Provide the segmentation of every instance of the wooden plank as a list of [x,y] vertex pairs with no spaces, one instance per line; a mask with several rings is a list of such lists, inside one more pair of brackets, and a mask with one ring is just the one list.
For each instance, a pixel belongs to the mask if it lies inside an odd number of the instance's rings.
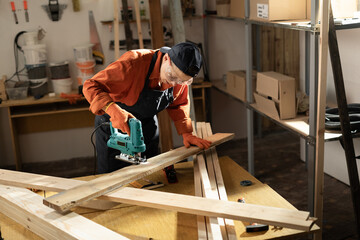
[[52,209],[47,207],[42,204],[42,197],[28,190],[20,188],[0,185],[0,209],[2,213],[19,223],[33,232],[46,239],[82,239],[86,240],[93,239],[129,239],[75,213],[71,213],[65,216]]
[[[207,157],[206,155],[207,160],[209,157],[212,161],[211,162],[213,166],[217,188],[220,200],[224,200],[226,201],[228,200],[224,182],[222,175],[219,161],[217,153],[215,148],[211,148],[210,150],[206,151]],[[233,221],[229,219],[224,219],[227,235],[229,240],[236,239],[237,239],[236,235],[235,226]],[[210,123],[206,123],[205,125],[205,129],[203,129],[203,136],[205,137],[209,136],[213,134],[212,131]]]
[[[321,230],[322,229],[323,211],[324,178],[324,143],[325,121],[326,93],[327,71],[328,37],[329,23],[328,18],[329,4],[329,0],[320,1],[320,13],[321,17],[319,41],[320,44],[319,49],[319,62],[317,108],[316,130],[315,167],[314,206],[314,215],[318,220],[318,224]],[[316,234],[315,235],[315,239],[322,239],[321,232]]]
[[[196,156],[193,156],[194,179],[194,182],[195,196],[202,197],[204,197],[204,191],[202,185],[200,173],[199,171],[198,160]],[[203,216],[197,215],[198,236],[198,239],[209,239],[210,235],[207,226],[208,219],[207,218]],[[193,135],[197,135],[194,121],[192,121],[193,133]]]
[[[44,204],[61,212],[65,212],[78,205],[84,202],[92,199],[114,190],[124,185],[148,175],[180,161],[195,154],[199,153],[203,150],[197,147],[192,147],[188,148],[184,147],[180,147],[180,148],[164,153],[149,159],[146,164],[134,165],[121,169],[102,177],[98,178],[80,186],[68,190],[48,198],[44,199]],[[233,138],[235,134],[218,133],[207,138],[207,139],[212,142],[212,146],[220,144]]]
[[[202,183],[204,191],[204,197],[214,199],[219,199],[215,177],[215,175],[213,167],[212,160],[207,156],[205,161],[203,154],[197,154],[197,162]],[[220,218],[209,218],[210,226],[213,238],[216,239],[227,239],[227,235],[226,232],[224,219]],[[197,122],[197,136],[203,138],[203,131],[205,127],[205,122]]]
[[137,30],[138,34],[139,48],[142,49],[144,48],[143,38],[142,31],[141,22],[140,9],[139,4],[139,0],[134,0],[135,14],[136,18]]
[[127,0],[122,0],[123,24],[124,24],[125,38],[126,46],[127,50],[131,50],[134,48],[132,47],[133,41],[132,32],[130,28],[129,15],[128,7],[128,3]]
[[150,23],[152,46],[155,49],[160,48],[165,45],[164,44],[163,26],[162,23],[161,3],[160,0],[149,0]]
[[119,13],[118,0],[113,0],[114,14],[113,26],[114,30],[114,58],[115,62],[120,56],[119,41]]
[[[198,161],[196,157],[194,160],[194,180],[195,196],[202,197],[203,195],[202,185],[200,176],[199,169],[197,161]],[[207,233],[206,222],[205,217],[203,216],[197,215],[198,235],[198,239],[208,239]]]
[[[298,211],[292,207],[294,209],[286,209],[275,207],[262,206],[248,203],[246,204],[240,204],[233,202],[191,196],[164,192],[155,191],[125,187],[114,192],[100,197],[103,200],[125,203],[136,205],[182,212],[192,214],[215,217],[222,217],[236,220],[263,223],[268,224],[270,220],[274,225],[286,227],[294,226],[294,229],[298,229],[308,231],[314,220],[307,220],[309,213],[302,211]],[[5,170],[0,170],[0,183],[17,186],[28,187],[50,191],[55,191],[65,190],[77,186],[81,186],[84,182],[79,180],[65,179],[55,177]],[[256,189],[260,194],[264,193],[260,190],[264,184],[259,183],[254,177],[250,179],[255,183],[252,192]],[[266,198],[272,197],[269,195],[263,200],[267,203]],[[281,223],[282,218],[285,223]],[[148,198],[149,194],[153,197]]]
[[170,17],[173,35],[175,45],[176,44],[187,41],[186,40],[185,35],[185,31],[183,17],[181,5],[181,2],[178,0],[168,0],[170,13]]

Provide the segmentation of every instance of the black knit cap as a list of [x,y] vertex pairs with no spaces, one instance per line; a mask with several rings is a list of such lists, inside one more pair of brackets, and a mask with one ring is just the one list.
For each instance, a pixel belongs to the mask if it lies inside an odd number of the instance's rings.
[[159,50],[163,53],[168,53],[171,60],[182,72],[189,76],[194,77],[198,74],[201,68],[202,64],[202,57],[197,46],[191,43],[185,42],[174,45],[172,48],[167,47],[163,47]]

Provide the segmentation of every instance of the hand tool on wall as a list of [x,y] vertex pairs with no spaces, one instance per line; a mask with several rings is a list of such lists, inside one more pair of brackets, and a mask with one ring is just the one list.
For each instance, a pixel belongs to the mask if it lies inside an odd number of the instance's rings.
[[73,10],[75,12],[81,11],[80,10],[80,0],[72,0]]
[[115,156],[116,159],[127,162],[133,164],[138,164],[147,162],[146,158],[141,158],[141,153],[145,151],[146,147],[144,143],[144,139],[143,135],[141,122],[137,119],[131,118],[128,122],[130,129],[130,136],[126,134],[121,133],[118,129],[112,127],[112,122],[110,125],[111,135],[107,143],[107,146],[121,151],[120,155]]
[[47,13],[49,17],[52,21],[59,21],[61,17],[63,10],[66,9],[67,5],[65,4],[60,4],[59,5],[58,0],[49,0],[48,5],[42,5],[42,7]]
[[100,64],[103,65],[105,60],[103,52],[100,41],[99,34],[98,34],[95,22],[94,16],[92,11],[89,11],[89,18],[90,36],[90,41],[93,45],[92,49],[92,53],[95,59],[96,63],[96,64]]
[[12,1],[10,2],[12,11],[14,16],[15,22],[17,25],[18,23],[18,19],[16,13],[16,9],[14,1]]
[[24,0],[23,3],[25,15],[25,18],[26,22],[29,22],[29,18],[28,9],[27,0]]

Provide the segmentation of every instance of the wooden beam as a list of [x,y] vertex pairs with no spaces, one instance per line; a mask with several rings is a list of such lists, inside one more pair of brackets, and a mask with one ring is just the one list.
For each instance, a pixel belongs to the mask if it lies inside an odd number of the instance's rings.
[[[202,153],[197,155],[196,160],[197,165],[198,163],[198,169],[200,174],[204,196],[202,196],[207,198],[214,199],[219,199],[219,195],[218,197],[216,182],[214,180],[214,175],[213,170],[211,177],[208,172],[212,172],[210,171],[208,171],[206,166],[204,157]],[[227,239],[225,227],[224,219],[220,218],[215,218],[211,217],[209,220],[210,225],[211,235],[213,239]],[[202,126],[206,123],[202,122],[197,122],[197,136],[201,138],[203,138],[202,131]]]
[[[320,42],[319,51],[319,68],[318,83],[317,106],[316,133],[315,175],[314,198],[314,215],[318,220],[318,224],[321,230],[322,229],[323,211],[324,178],[324,144],[325,122],[326,93],[327,71],[328,47],[328,37],[329,23],[328,19],[329,5],[329,0],[320,1],[320,8],[321,20],[320,27],[319,44]],[[315,235],[315,239],[321,239],[321,232]]]
[[[146,164],[134,165],[127,167],[121,169],[102,177],[93,180],[86,183],[45,199],[44,200],[44,204],[61,212],[65,212],[76,206],[84,202],[100,196],[106,193],[110,192],[127,184],[150,174],[154,172],[176,163],[186,158],[199,153],[203,150],[197,147],[180,147],[180,148],[161,154],[149,159]],[[207,138],[208,140],[212,142],[212,146],[220,144],[233,138],[235,134],[218,133]]]
[[[224,182],[222,175],[219,161],[217,153],[215,148],[212,148],[204,153],[206,153],[206,157],[207,161],[209,158],[209,164],[211,164],[214,172],[217,189],[219,195],[219,199],[227,201],[228,200]],[[227,235],[229,240],[237,239],[235,228],[235,226],[233,220],[228,219],[224,219]],[[202,128],[203,133],[203,137],[205,137],[209,136],[213,134],[212,131],[210,123],[206,123],[203,129]],[[209,168],[208,166],[208,170],[209,172]]]
[[[240,204],[233,202],[191,196],[164,192],[132,188],[125,187],[114,192],[101,196],[101,199],[116,202],[175,211],[192,214],[213,217],[220,217],[249,222],[255,222],[284,227],[292,228],[305,231],[309,231],[315,219],[308,219],[309,215],[308,212],[249,204]],[[51,191],[64,189],[63,190],[69,189],[73,186],[78,186],[84,183],[84,181],[68,179],[63,179],[49,176],[4,170],[0,170],[0,183],[4,183],[11,185],[25,187],[34,187],[39,189]],[[261,192],[261,185],[258,190]]]
[[163,47],[164,45],[163,25],[162,22],[161,4],[160,0],[149,0],[150,23],[152,46],[154,49]]
[[130,28],[129,15],[128,7],[128,3],[127,0],[122,0],[122,7],[124,27],[125,34],[125,38],[126,46],[127,50],[131,50],[134,48],[132,47],[133,41],[132,32]]
[[182,12],[181,1],[179,0],[168,0],[170,13],[170,17],[174,41],[175,44],[181,43],[186,41],[185,37],[185,33],[183,17]]
[[[197,158],[195,158],[194,161],[194,180],[195,196],[202,197],[203,197],[203,192],[201,180],[200,176],[199,169],[197,162]],[[198,239],[208,239],[207,233],[206,218],[206,217],[198,215],[197,215],[198,235]]]
[[144,48],[143,38],[142,31],[141,22],[140,9],[139,4],[139,0],[134,0],[135,13],[137,26],[138,38],[139,44],[139,48],[142,49]]
[[113,26],[114,36],[114,61],[115,61],[120,57],[119,42],[119,13],[118,0],[113,0],[114,14]]
[[25,189],[0,185],[0,211],[26,228],[44,238],[45,239],[57,239],[61,240],[68,239],[84,239],[88,240],[92,239],[96,240],[101,239],[128,239],[115,232],[112,231],[90,220],[75,213],[71,213],[65,216],[52,209],[47,207],[42,204],[43,198],[37,194]]

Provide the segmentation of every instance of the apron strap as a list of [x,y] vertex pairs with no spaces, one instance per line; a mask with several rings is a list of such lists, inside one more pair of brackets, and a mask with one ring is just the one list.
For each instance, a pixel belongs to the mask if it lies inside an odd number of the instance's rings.
[[149,82],[149,78],[152,72],[157,59],[158,51],[156,51],[153,56],[151,62],[147,75],[145,80],[144,89],[148,87]]

